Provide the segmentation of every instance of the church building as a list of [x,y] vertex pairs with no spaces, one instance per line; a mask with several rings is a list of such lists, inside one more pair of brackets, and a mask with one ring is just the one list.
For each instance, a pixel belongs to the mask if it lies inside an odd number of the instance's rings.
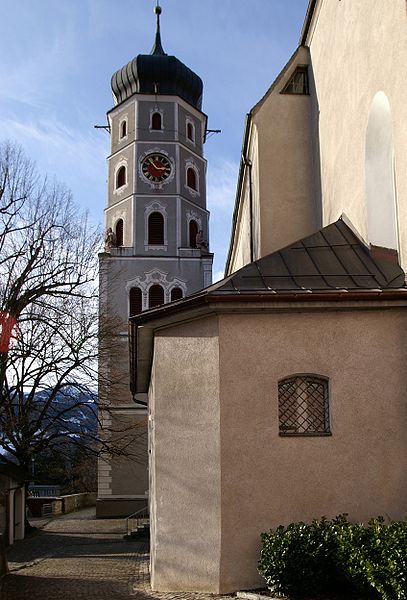
[[407,13],[406,0],[310,0],[299,46],[262,99],[250,110],[245,127],[226,276],[222,281],[167,306],[152,308],[131,319],[131,379],[135,398],[148,393],[150,442],[151,583],[155,591],[191,590],[223,593],[265,585],[257,570],[261,533],[282,524],[347,513],[350,520],[364,522],[380,514],[389,519],[403,519],[407,512],[407,405],[406,398],[407,264],[407,79],[403,70],[407,60]]
[[128,318],[149,309],[181,299],[211,284],[213,255],[209,251],[209,214],[206,207],[206,162],[202,154],[208,118],[202,111],[203,84],[200,78],[177,58],[165,53],[161,43],[160,28],[161,7],[156,6],[157,28],[154,46],[150,54],[139,55],[114,74],[111,82],[115,106],[107,113],[112,148],[108,161],[108,204],[105,212],[106,238],[105,252],[100,255],[100,335],[99,386],[100,414],[107,451],[99,462],[97,512],[98,517],[130,515],[147,504],[149,485],[147,463],[147,394],[134,398],[129,392]]

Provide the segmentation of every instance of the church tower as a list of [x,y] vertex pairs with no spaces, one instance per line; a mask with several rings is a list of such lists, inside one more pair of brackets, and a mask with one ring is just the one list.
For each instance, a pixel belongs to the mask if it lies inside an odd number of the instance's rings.
[[100,375],[99,394],[102,420],[107,442],[114,443],[113,435],[119,437],[118,446],[123,445],[123,456],[105,455],[99,462],[97,516],[125,516],[146,505],[148,494],[147,447],[147,408],[141,402],[135,403],[129,393],[127,321],[129,317],[151,308],[181,299],[211,284],[213,255],[209,251],[209,214],[206,207],[206,162],[202,154],[208,117],[201,111],[203,87],[202,80],[178,59],[165,53],[161,43],[160,28],[161,6],[155,8],[157,22],[155,42],[150,55],[139,55],[113,75],[111,84],[115,106],[107,113],[111,142],[111,152],[108,158],[108,198],[105,213],[106,241],[105,250],[100,256],[100,297],[101,343],[99,366]]

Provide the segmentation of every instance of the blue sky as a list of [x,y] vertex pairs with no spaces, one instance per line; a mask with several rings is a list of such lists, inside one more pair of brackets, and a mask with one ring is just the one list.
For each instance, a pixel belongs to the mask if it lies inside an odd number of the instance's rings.
[[[113,105],[110,87],[111,75],[139,53],[148,53],[152,47],[155,29],[154,0],[1,0],[2,17],[0,25],[0,138],[18,141],[41,171],[66,184],[72,191],[76,203],[89,210],[93,221],[102,223],[106,197],[106,157],[109,151],[108,135],[102,130],[94,130],[93,125],[106,123],[105,114]],[[223,269],[228,246],[245,115],[264,93],[296,48],[309,0],[160,0],[163,10],[161,25],[163,48],[169,54],[173,54],[200,75],[204,82],[204,111],[209,117],[209,128],[222,130],[221,134],[211,138],[205,145],[205,154],[208,161],[208,206],[211,212],[211,250],[215,252],[214,277],[219,277]]]

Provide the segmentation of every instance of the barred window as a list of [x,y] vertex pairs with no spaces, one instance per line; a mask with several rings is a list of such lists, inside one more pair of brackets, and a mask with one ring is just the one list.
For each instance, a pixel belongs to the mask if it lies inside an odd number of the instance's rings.
[[308,76],[308,70],[307,66],[298,66],[294,73],[284,88],[281,93],[285,94],[306,95],[309,93]]
[[279,414],[279,433],[284,436],[295,435],[325,435],[330,434],[329,413],[329,396],[328,379],[317,375],[296,375],[281,380],[278,384]]
[[148,222],[148,244],[153,245],[164,245],[164,218],[162,214],[158,212],[154,212],[149,215]]
[[162,286],[158,284],[154,285],[149,288],[149,308],[153,308],[160,305],[164,304],[164,290]]
[[177,287],[171,289],[171,302],[182,299],[183,297],[183,292],[181,288]]

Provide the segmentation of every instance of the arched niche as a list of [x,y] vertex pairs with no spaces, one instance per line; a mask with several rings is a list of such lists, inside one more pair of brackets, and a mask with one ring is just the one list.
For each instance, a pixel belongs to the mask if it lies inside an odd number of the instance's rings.
[[398,250],[397,219],[394,164],[394,153],[391,109],[389,101],[385,93],[379,90],[375,96],[371,105],[366,136],[366,153],[365,157],[367,222],[368,240],[372,245]]

